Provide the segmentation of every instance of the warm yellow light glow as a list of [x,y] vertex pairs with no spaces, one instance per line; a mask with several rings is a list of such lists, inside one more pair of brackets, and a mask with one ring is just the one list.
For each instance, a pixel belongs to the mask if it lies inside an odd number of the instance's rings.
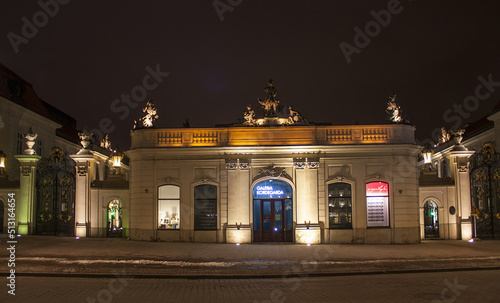
[[115,167],[119,167],[121,166],[121,162],[123,158],[123,154],[119,152],[116,150],[114,150],[112,154],[111,153],[110,157],[113,163],[114,168]]
[[424,154],[424,160],[425,164],[430,164],[432,161],[432,154],[428,153],[430,154]]
[[427,145],[426,145],[421,152],[421,154],[424,159],[425,164],[431,164],[432,162],[433,151],[431,147]]
[[251,230],[249,229],[244,230],[228,229],[227,232],[227,237],[226,239],[227,243],[233,243],[237,245],[235,246],[239,246],[239,244],[250,243],[251,243]]
[[299,244],[320,244],[321,242],[320,230],[318,229],[297,229],[296,232],[296,243]]
[[5,168],[5,162],[7,158],[5,154],[4,155],[3,151],[0,151],[0,168]]

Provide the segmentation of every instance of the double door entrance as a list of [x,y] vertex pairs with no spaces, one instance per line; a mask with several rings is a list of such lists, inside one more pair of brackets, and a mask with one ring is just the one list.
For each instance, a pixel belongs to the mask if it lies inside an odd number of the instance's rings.
[[254,199],[254,242],[289,242],[293,241],[292,204],[292,199]]

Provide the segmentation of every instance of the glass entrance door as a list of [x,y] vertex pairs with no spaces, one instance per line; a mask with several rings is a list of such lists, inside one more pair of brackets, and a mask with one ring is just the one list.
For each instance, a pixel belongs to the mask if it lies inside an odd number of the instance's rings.
[[[279,199],[254,200],[254,242],[277,242],[292,241],[292,223],[291,200]],[[290,209],[287,211],[287,207]]]
[[278,180],[269,179],[260,182],[255,185],[253,189],[253,242],[289,242],[293,241],[293,199],[292,197],[293,191],[291,186],[285,182]]

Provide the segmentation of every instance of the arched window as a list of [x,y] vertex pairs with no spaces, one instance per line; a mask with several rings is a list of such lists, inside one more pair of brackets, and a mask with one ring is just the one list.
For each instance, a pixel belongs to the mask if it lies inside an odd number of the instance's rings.
[[158,219],[159,229],[180,229],[180,187],[173,185],[164,185],[158,187]]
[[194,188],[194,230],[213,230],[217,229],[217,187],[212,185],[199,185]]
[[352,196],[351,185],[347,183],[333,183],[328,185],[328,195],[329,217],[329,225],[330,229],[347,229],[352,228]]
[[386,182],[378,181],[366,183],[367,219],[367,227],[389,227],[389,184]]

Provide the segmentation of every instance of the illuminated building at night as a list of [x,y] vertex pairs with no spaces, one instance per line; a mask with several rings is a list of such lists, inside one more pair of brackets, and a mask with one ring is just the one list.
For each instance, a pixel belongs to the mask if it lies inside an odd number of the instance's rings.
[[[279,101],[272,80],[265,89],[266,98],[257,102],[264,112],[260,118],[248,104],[241,120],[233,124],[208,128],[153,128],[158,115],[153,103],[149,102],[131,132],[131,147],[124,155],[113,149],[107,138],[97,143],[87,131],[77,131],[74,119],[38,98],[29,84],[2,65],[0,95],[0,221],[4,231],[7,224],[6,202],[10,193],[16,193],[16,226],[19,234],[58,235],[85,237],[128,237],[134,240],[235,243],[269,242],[322,243],[417,243],[426,238],[457,239],[468,240],[475,236],[487,236],[488,227],[495,233],[498,214],[498,200],[487,205],[477,181],[471,172],[484,172],[479,164],[471,164],[481,150],[495,158],[498,154],[483,143],[495,142],[500,132],[499,112],[495,112],[484,125],[474,130],[461,141],[463,132],[455,131],[453,140],[443,132],[443,140],[436,148],[423,150],[415,141],[415,128],[402,117],[394,95],[387,104],[391,123],[378,125],[331,125],[310,123],[292,106],[285,106]],[[425,159],[418,162],[420,152]],[[499,165],[492,162],[493,171]]]

